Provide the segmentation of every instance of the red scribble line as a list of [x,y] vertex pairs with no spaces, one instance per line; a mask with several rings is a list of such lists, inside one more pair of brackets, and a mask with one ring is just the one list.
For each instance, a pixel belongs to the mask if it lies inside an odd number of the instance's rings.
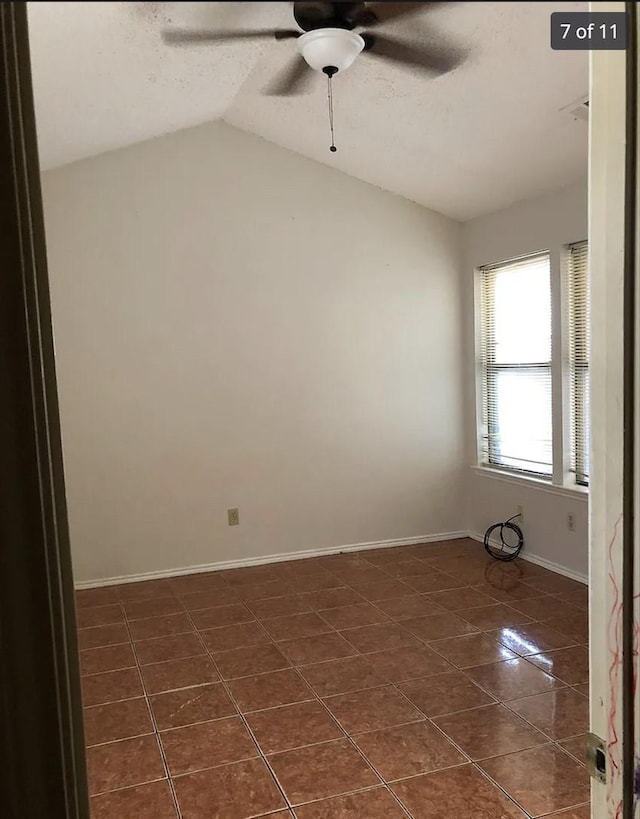
[[[620,742],[617,727],[618,705],[618,675],[621,662],[621,625],[622,603],[614,566],[613,553],[614,546],[618,536],[618,529],[622,519],[622,513],[615,523],[613,536],[608,547],[609,579],[613,589],[613,602],[610,612],[608,624],[608,648],[611,658],[609,669],[610,702],[608,726],[608,750],[612,768],[612,774],[609,780],[609,798],[611,798],[613,787],[620,774],[618,760],[614,756]],[[622,807],[621,802],[616,809],[616,819],[620,814]]]

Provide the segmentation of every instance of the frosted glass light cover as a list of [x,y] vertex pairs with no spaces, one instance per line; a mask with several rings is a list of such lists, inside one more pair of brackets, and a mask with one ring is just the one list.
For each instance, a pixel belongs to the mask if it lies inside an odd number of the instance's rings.
[[303,57],[311,68],[321,72],[326,66],[335,66],[340,73],[351,66],[364,47],[364,39],[353,32],[342,29],[326,28],[308,32],[300,36],[297,41],[298,47]]

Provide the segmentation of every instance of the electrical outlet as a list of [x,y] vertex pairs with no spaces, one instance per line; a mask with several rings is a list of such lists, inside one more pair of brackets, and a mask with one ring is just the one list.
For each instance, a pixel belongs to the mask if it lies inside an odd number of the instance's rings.
[[517,523],[521,523],[520,524],[524,523],[524,508],[521,504],[516,507],[518,518],[518,519]]
[[239,508],[230,508],[227,510],[228,516],[228,525],[230,526],[239,525],[240,520],[239,519]]
[[567,515],[567,529],[570,531],[575,531],[575,518],[574,514],[570,513],[568,514]]

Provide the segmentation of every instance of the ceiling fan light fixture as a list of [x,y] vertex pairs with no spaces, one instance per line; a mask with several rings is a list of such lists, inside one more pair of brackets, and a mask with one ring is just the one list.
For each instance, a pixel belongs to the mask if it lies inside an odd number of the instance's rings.
[[334,67],[339,73],[349,68],[366,45],[364,39],[356,33],[345,29],[333,28],[324,28],[310,31],[303,34],[298,38],[297,43],[300,52],[309,66],[316,71],[327,73],[325,69]]

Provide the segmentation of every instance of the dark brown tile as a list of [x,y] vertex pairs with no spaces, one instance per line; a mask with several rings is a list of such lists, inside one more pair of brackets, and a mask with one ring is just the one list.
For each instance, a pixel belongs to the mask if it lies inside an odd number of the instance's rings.
[[166,778],[164,766],[156,738],[153,734],[87,748],[86,756],[88,772],[89,790],[91,795],[120,789]]
[[528,615],[516,610],[510,606],[503,603],[497,603],[491,605],[461,610],[457,612],[460,617],[483,631],[491,630],[499,628],[507,628],[530,622],[532,618]]
[[141,671],[148,694],[153,694],[210,683],[218,681],[219,677],[212,661],[207,655],[193,657],[146,665],[141,667]]
[[482,768],[514,799],[532,816],[538,816],[588,802],[590,795],[590,779],[584,768],[555,745],[546,745],[541,747],[487,760],[481,764]]
[[271,672],[229,681],[228,686],[242,713],[313,699],[313,693],[302,679],[296,670],[290,668],[279,671]]
[[587,699],[577,692],[570,688],[563,688],[557,690],[520,699],[509,702],[509,707],[543,732],[550,737],[557,740],[575,736],[586,732],[589,724],[589,704]]
[[136,698],[90,707],[84,709],[84,724],[86,745],[90,746],[143,735],[153,733],[153,728],[145,698]]
[[587,643],[589,638],[589,633],[588,612],[580,612],[569,617],[553,618],[545,621],[548,625],[572,638],[579,643]]
[[346,606],[355,604],[362,603],[362,598],[353,589],[346,587],[338,587],[304,593],[304,598],[311,608],[316,611]]
[[120,644],[129,643],[129,635],[126,626],[122,623],[79,629],[78,633],[78,645],[80,650],[84,650],[97,648]]
[[226,606],[232,606],[239,603],[239,599],[233,590],[226,588],[219,588],[203,591],[186,593],[180,597],[186,609],[190,611],[196,611]]
[[165,637],[136,641],[134,645],[139,664],[143,665],[204,654],[205,650],[201,640],[195,632],[175,635]]
[[509,753],[544,744],[548,741],[547,737],[529,725],[522,719],[500,704],[496,704],[473,709],[444,716],[434,719],[436,725],[473,760],[478,760],[504,753]]
[[250,622],[205,630],[200,632],[202,640],[210,653],[257,645],[263,645],[271,642],[270,638],[260,623],[255,620]]
[[180,600],[173,596],[125,603],[123,607],[127,618],[130,620],[134,620],[180,613],[184,611],[184,607]]
[[555,574],[549,577],[534,577],[529,580],[529,585],[544,592],[554,595],[561,593],[582,592],[588,589],[583,583],[558,574]]
[[87,607],[102,606],[119,603],[119,597],[115,586],[76,590],[75,595],[76,605],[78,609]]
[[136,661],[131,644],[127,643],[108,647],[80,651],[80,656],[81,674],[86,675],[132,667],[136,666]]
[[489,632],[489,636],[503,644],[520,656],[528,656],[559,648],[563,648],[576,644],[573,639],[552,628],[546,623],[537,622],[508,628],[504,628]]
[[433,593],[429,595],[429,599],[445,609],[452,611],[457,611],[491,605],[495,605],[495,600],[474,588],[466,588],[463,594],[456,590],[448,590]]
[[333,573],[346,584],[358,589],[365,587],[371,587],[377,584],[393,583],[394,582],[386,573],[370,564],[364,562],[358,565],[349,566],[342,568],[336,568]]
[[401,621],[404,626],[419,638],[426,642],[478,632],[478,628],[463,620],[455,614],[449,613],[444,613]]
[[390,599],[376,602],[376,606],[387,614],[394,620],[402,620],[415,618],[444,612],[442,608],[427,597],[420,594],[413,594],[408,596]]
[[366,659],[386,681],[397,683],[402,681],[444,673],[452,670],[452,666],[438,654],[425,645],[405,647],[367,654]]
[[300,613],[267,619],[262,621],[264,627],[274,641],[280,641],[303,638],[333,631],[331,626],[315,612]]
[[389,621],[389,617],[378,608],[367,602],[319,611],[320,616],[335,629],[342,630],[376,624]]
[[143,689],[138,670],[133,667],[119,670],[82,677],[82,683],[83,705],[87,707],[143,696]]
[[511,606],[534,620],[549,620],[553,618],[560,618],[572,616],[577,612],[574,607],[555,598],[547,596],[533,599],[514,602]]
[[93,606],[77,609],[76,616],[77,627],[81,629],[86,628],[120,623],[124,623],[124,614],[121,604],[110,604],[112,605]]
[[462,672],[451,672],[435,676],[414,680],[400,684],[399,688],[411,702],[415,705],[428,717],[434,717],[494,703],[494,699],[473,683]]
[[505,579],[503,574],[499,574],[499,580],[495,580],[491,577],[487,578],[484,582],[473,587],[475,589],[492,598],[498,602],[503,602],[508,604],[518,600],[524,600],[542,596],[541,592],[526,583],[519,580]]
[[303,595],[295,594],[291,594],[285,596],[265,599],[261,600],[248,602],[246,605],[258,619],[262,619],[286,615],[306,612],[311,610],[310,604],[306,601]]
[[408,578],[406,582],[413,590],[419,593],[430,593],[445,590],[465,587],[467,584],[465,581],[445,573],[438,572],[432,574],[419,576],[412,578]]
[[455,816],[459,819],[526,819],[525,814],[472,765],[466,765],[397,782],[390,787],[407,807],[415,819],[450,819]]
[[169,579],[170,585],[175,595],[186,594],[201,591],[210,591],[215,589],[226,588],[226,584],[219,572],[201,573],[174,577]]
[[304,678],[320,696],[329,696],[362,689],[381,686],[388,682],[388,678],[377,672],[366,657],[356,656],[299,667],[299,671]]
[[169,772],[172,777],[221,765],[254,758],[259,755],[255,744],[240,717],[231,717],[161,732],[161,740],[167,761]]
[[248,603],[261,600],[283,596],[289,596],[297,591],[302,591],[298,587],[297,582],[295,588],[290,584],[281,580],[274,580],[263,583],[242,585],[234,587],[234,590],[240,599]]
[[116,587],[120,600],[127,602],[152,599],[170,596],[172,593],[169,580],[163,579],[128,583]]
[[342,636],[346,638],[361,654],[407,646],[420,646],[421,644],[417,637],[397,623],[385,623],[357,628],[341,632]]
[[212,684],[161,693],[150,697],[150,703],[159,731],[218,719],[236,714],[237,710],[221,684]]
[[228,819],[247,819],[264,815],[285,807],[285,803],[274,780],[262,759],[251,760],[225,765],[175,778],[174,783],[182,819],[211,819],[217,817]]
[[213,657],[219,672],[224,680],[253,675],[286,668],[289,664],[285,657],[275,645],[269,644],[241,648],[215,653]]
[[326,698],[324,702],[345,730],[350,735],[361,732],[399,725],[422,719],[422,714],[400,693],[393,686],[386,686],[381,688],[367,689]]
[[380,780],[349,741],[345,739],[297,749],[270,756],[268,760],[287,796],[293,805],[329,797],[357,790],[378,784]]
[[233,587],[250,584],[258,584],[277,580],[276,568],[277,564],[265,564],[238,568],[226,570],[221,572],[223,579]]
[[584,684],[580,684],[573,686],[573,689],[583,696],[589,699],[589,683]]
[[385,781],[389,781],[445,768],[467,762],[466,758],[435,728],[427,720],[360,734],[355,739],[356,743]]
[[138,819],[177,819],[177,815],[167,780],[95,796],[91,800],[91,819],[124,819],[132,816]]
[[550,675],[537,668],[526,659],[515,659],[477,667],[466,670],[470,677],[494,696],[501,701],[516,699],[526,696],[544,692],[560,687],[560,683]]
[[581,735],[572,737],[559,742],[557,744],[561,747],[582,765],[586,767],[587,751],[587,733]]
[[581,806],[549,815],[544,819],[591,819],[591,806],[587,804]]
[[290,582],[296,592],[303,593],[307,593],[336,588],[344,586],[344,581],[329,572],[323,572],[312,575],[310,574],[301,575],[291,579]]
[[582,611],[587,611],[589,604],[589,591],[587,587],[584,587],[583,589],[575,591],[569,591],[554,595],[558,599],[573,606]]
[[165,615],[137,620],[130,622],[129,627],[131,634],[133,640],[141,640],[187,633],[194,630],[190,619],[188,615],[184,613],[176,613],[178,614]]
[[426,562],[412,558],[408,558],[394,563],[388,562],[384,564],[380,564],[380,568],[392,577],[402,580],[423,575],[438,573],[435,569]]
[[322,564],[322,558],[314,557],[316,558],[308,558],[292,559],[272,564],[272,569],[277,576],[284,578],[290,577],[293,578],[327,573]]
[[206,629],[231,625],[251,621],[255,619],[253,614],[243,603],[236,603],[236,604],[221,606],[194,611],[190,614],[197,629]]
[[575,646],[528,657],[529,661],[544,671],[570,685],[587,683],[589,679],[589,659],[587,646]]
[[297,819],[406,819],[406,814],[386,788],[374,788],[374,789],[332,798],[315,802],[296,808]]
[[401,581],[383,577],[380,581],[373,583],[367,583],[354,585],[355,590],[367,601],[374,602],[400,597],[410,596],[413,590],[405,583]]
[[301,639],[286,641],[278,645],[289,658],[294,665],[302,665],[349,656],[356,654],[356,649],[338,633],[329,633]]
[[316,700],[278,707],[248,714],[246,718],[253,735],[265,754],[283,751],[344,737],[343,732],[322,704]]
[[445,657],[450,663],[459,668],[465,668],[492,663],[515,658],[516,654],[484,633],[477,633],[438,641],[431,643],[431,647]]
[[413,551],[414,547],[409,545],[407,546],[383,547],[368,550],[364,550],[357,553],[361,559],[385,569],[401,561],[410,561],[416,559]]

